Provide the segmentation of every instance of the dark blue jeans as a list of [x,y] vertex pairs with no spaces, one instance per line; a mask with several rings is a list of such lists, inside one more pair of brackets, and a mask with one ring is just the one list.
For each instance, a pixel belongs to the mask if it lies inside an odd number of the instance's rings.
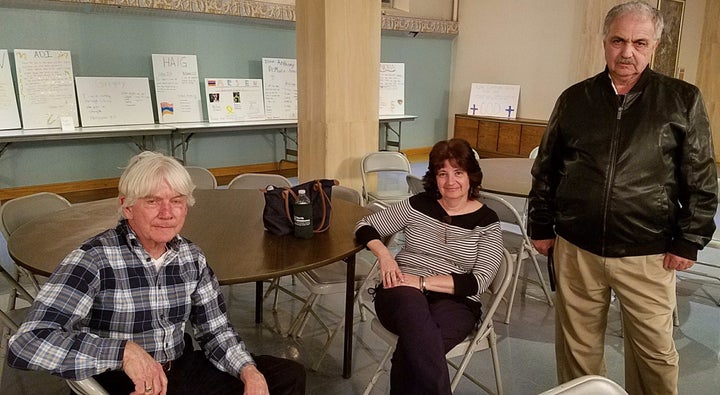
[[[191,339],[186,335],[185,342],[186,346],[183,355],[173,362],[171,369],[166,372],[168,380],[168,395],[176,394],[211,395],[242,394],[244,390],[243,382],[239,379],[219,370],[207,359],[202,351],[192,349]],[[266,355],[253,356],[257,365],[258,370],[264,375],[269,387],[270,394],[287,395],[301,395],[305,393],[306,374],[303,366],[295,361]],[[109,371],[93,377],[110,393],[126,395],[134,391],[134,385],[127,375],[122,371]]]
[[481,314],[481,305],[464,297],[431,292],[424,294],[415,288],[403,286],[385,290],[381,285],[375,292],[375,307],[378,318],[385,328],[396,334],[399,338],[393,357],[390,378],[391,394],[450,394],[450,381],[445,354],[464,339],[474,328]]

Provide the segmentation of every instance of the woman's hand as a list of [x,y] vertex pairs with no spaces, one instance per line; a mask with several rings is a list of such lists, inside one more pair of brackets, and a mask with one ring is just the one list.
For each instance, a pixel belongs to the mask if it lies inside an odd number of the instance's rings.
[[405,278],[393,256],[383,256],[378,258],[379,262],[380,273],[383,283],[383,287],[387,289],[402,285],[405,281]]

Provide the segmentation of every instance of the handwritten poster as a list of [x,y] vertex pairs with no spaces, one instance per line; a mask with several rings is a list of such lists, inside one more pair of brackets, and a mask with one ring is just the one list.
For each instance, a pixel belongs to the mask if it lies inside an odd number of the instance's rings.
[[261,79],[247,79],[205,78],[205,85],[206,97],[208,112],[208,118],[210,122],[225,122],[259,120],[265,119],[265,108],[263,98],[263,84]]
[[405,67],[404,63],[380,63],[380,80],[379,115],[402,115],[405,113],[404,90],[404,84],[405,80],[404,75]]
[[516,118],[520,87],[519,85],[484,84],[480,83],[472,83],[467,115],[487,116],[500,117],[512,119]]
[[8,51],[4,49],[0,49],[0,130],[7,129],[19,129],[21,126],[15,93],[14,85],[10,69]]
[[203,120],[202,102],[196,55],[181,55],[153,54],[152,58],[158,119],[160,123],[177,122],[198,122]]
[[262,58],[263,82],[265,106],[266,115],[267,119],[297,119],[297,63],[295,59],[270,58]]
[[60,117],[72,117],[75,125],[79,125],[75,94],[75,87],[73,79],[73,71],[70,51],[56,50],[36,50],[14,49],[15,64],[21,112],[25,129],[46,128],[60,127]]
[[112,77],[76,77],[76,81],[81,118],[83,127],[100,126],[144,124],[153,124],[154,120],[148,78]]

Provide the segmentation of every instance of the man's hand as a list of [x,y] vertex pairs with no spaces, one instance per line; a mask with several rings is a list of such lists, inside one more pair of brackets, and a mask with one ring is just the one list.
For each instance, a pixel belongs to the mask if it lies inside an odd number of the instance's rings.
[[131,341],[127,341],[123,357],[122,369],[135,385],[135,391],[130,395],[166,395],[167,391],[167,378],[160,364],[141,347],[136,343]]
[[664,259],[664,268],[669,270],[673,270],[682,271],[688,269],[694,265],[694,261],[675,255],[670,253],[666,253]]
[[548,254],[549,249],[553,247],[554,245],[555,240],[553,239],[546,239],[542,240],[531,240],[532,243],[534,248],[542,255],[547,256]]
[[257,369],[256,365],[245,365],[240,372],[240,378],[244,384],[244,395],[269,395],[269,390],[264,377]]

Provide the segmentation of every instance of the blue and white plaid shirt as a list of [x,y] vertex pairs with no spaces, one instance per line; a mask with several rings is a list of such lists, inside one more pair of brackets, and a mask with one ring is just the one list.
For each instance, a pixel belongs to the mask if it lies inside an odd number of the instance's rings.
[[228,321],[225,304],[216,278],[199,247],[178,235],[169,243],[166,259],[158,271],[125,219],[114,229],[110,229],[90,239],[66,257],[42,288],[19,331],[10,339],[8,362],[11,366],[22,369],[45,370],[67,379],[80,380],[110,370],[121,370],[124,350],[127,339],[136,342],[161,364],[181,357],[184,347],[184,325],[189,319],[195,330],[195,336],[210,361],[219,369],[238,377],[242,366],[255,363],[243,342]]

